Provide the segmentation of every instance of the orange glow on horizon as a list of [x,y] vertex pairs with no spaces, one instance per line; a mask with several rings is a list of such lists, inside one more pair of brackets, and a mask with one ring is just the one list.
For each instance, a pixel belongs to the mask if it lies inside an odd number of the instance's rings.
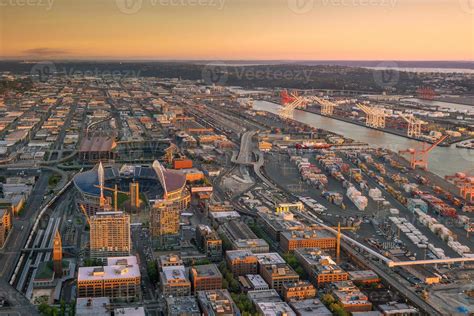
[[[37,5],[17,5],[24,0],[4,0],[0,6],[0,58],[45,59],[175,59],[244,60],[474,60],[474,10],[460,0],[83,0],[79,1],[61,0],[36,0]],[[121,7],[121,1],[134,1],[139,7]]]

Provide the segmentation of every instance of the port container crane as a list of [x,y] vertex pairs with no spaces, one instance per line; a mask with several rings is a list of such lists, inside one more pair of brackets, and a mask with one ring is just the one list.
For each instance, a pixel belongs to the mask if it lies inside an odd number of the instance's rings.
[[459,172],[454,175],[449,176],[445,176],[445,180],[452,181],[456,187],[460,190],[459,193],[464,200],[470,202],[470,203],[474,202],[474,177],[468,177],[465,173]]
[[303,107],[307,104],[303,103],[304,100],[298,96],[297,92],[295,91],[289,93],[285,90],[280,93],[281,98],[282,108],[279,109],[278,113],[281,118],[285,119],[289,119],[293,117],[293,113],[296,108],[301,107]]
[[322,98],[315,96],[299,96],[295,91],[290,93],[285,90],[281,92],[281,102],[283,106],[279,111],[280,116],[285,119],[291,118],[293,117],[293,113],[296,108],[304,108],[309,103],[319,103],[321,107],[321,114],[329,116],[333,115],[334,109],[338,104]]
[[407,135],[410,137],[420,137],[421,135],[421,131],[422,125],[424,125],[428,123],[419,119],[418,119],[413,115],[404,114],[400,114],[400,117],[407,122],[408,125],[407,130]]
[[372,127],[375,128],[385,128],[385,122],[386,116],[385,109],[383,108],[375,107],[371,107],[364,104],[359,103],[355,105],[361,110],[361,111],[365,113],[366,117],[366,126]]
[[448,135],[444,135],[431,145],[427,147],[427,143],[423,143],[423,146],[421,150],[411,148],[404,150],[400,150],[398,154],[407,154],[410,156],[409,160],[411,169],[416,169],[416,167],[420,167],[421,169],[428,170],[428,156],[431,151],[448,137]]

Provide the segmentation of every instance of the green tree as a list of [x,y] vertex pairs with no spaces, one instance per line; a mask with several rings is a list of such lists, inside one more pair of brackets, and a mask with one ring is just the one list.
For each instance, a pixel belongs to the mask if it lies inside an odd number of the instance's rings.
[[149,261],[147,264],[147,273],[150,280],[153,284],[156,284],[158,281],[158,269],[157,265],[155,261]]
[[330,294],[324,294],[322,298],[322,302],[327,306],[328,306],[334,303],[335,301],[334,297]]

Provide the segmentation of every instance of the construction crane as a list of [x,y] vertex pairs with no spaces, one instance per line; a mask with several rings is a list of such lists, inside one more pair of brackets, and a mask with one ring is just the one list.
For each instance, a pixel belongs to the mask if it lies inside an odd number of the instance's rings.
[[427,143],[423,142],[423,145],[421,150],[411,148],[404,150],[400,150],[398,154],[408,154],[410,157],[409,161],[411,169],[416,169],[416,167],[421,167],[421,169],[428,170],[428,158],[429,152],[446,139],[449,135],[444,135],[431,145],[427,147]]
[[178,150],[177,146],[173,143],[171,143],[169,147],[165,149],[165,153],[163,157],[165,161],[169,164],[173,163],[174,156],[175,154]]
[[84,206],[81,203],[80,207],[86,219],[88,225],[90,226],[90,220],[86,210]]
[[[140,206],[139,191],[139,183],[137,182],[132,182],[131,184],[130,182],[130,187],[129,192],[119,191],[116,184],[114,188],[110,188],[103,186],[102,188],[101,186],[101,191],[105,190],[112,191],[114,194],[114,210],[117,211],[118,209],[118,193],[121,193],[130,196],[131,203],[130,201],[131,206],[137,208]],[[99,187],[100,189],[100,186],[95,186]]]
[[429,124],[426,122],[416,118],[413,114],[409,115],[405,114],[400,114],[400,117],[408,123],[407,131],[407,135],[410,137],[420,137],[421,135],[421,129],[422,125]]
[[385,109],[383,108],[375,107],[371,107],[364,104],[359,103],[355,105],[358,107],[356,108],[358,108],[365,113],[366,117],[366,126],[368,126],[374,128],[385,128],[385,122],[386,116]]
[[324,230],[333,229],[337,229],[336,244],[336,262],[339,263],[340,261],[340,256],[341,236],[341,230],[349,230],[354,231],[358,229],[358,227],[352,226],[341,226],[339,222],[337,227],[329,227],[316,225],[312,225],[311,228],[313,230],[321,230],[326,229]]
[[101,209],[105,209],[108,205],[107,201],[104,195],[104,190],[108,190],[114,192],[114,208],[117,212],[118,204],[118,193],[122,193],[130,196],[131,203],[130,201],[131,206],[137,208],[140,206],[139,191],[139,183],[134,182],[130,183],[130,187],[129,192],[125,192],[117,190],[117,185],[115,185],[115,188],[111,188],[105,187],[105,172],[101,161],[99,165],[97,170],[98,174],[99,185],[94,186],[100,189],[99,204]]
[[455,186],[460,190],[459,193],[463,199],[471,203],[474,202],[474,177],[468,177],[465,173],[459,172],[454,175],[450,176],[445,176],[445,180],[452,181]]

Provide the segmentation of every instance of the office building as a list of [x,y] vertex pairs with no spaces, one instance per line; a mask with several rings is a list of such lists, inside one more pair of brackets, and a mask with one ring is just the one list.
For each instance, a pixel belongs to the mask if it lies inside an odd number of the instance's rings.
[[181,297],[166,297],[166,314],[164,315],[171,316],[201,316],[201,312],[196,298],[195,296],[185,296]]
[[97,316],[111,316],[110,307],[110,299],[106,297],[97,297],[93,298],[77,298],[76,303],[76,309],[75,316],[88,316],[92,315]]
[[215,230],[210,227],[206,225],[198,225],[196,231],[196,242],[199,248],[204,251],[207,257],[212,261],[222,261],[222,241],[219,237]]
[[348,280],[348,273],[343,270],[326,254],[320,248],[301,248],[294,251],[295,257],[309,276],[314,285],[318,287],[326,283]]
[[247,293],[247,297],[251,300],[254,305],[256,305],[260,302],[282,302],[281,298],[277,291],[273,289],[269,289],[267,290],[258,290],[250,291]]
[[230,293],[225,289],[215,290],[201,291],[197,292],[197,297],[199,305],[204,316],[229,316],[240,315],[240,311],[232,299]]
[[113,300],[121,300],[130,301],[137,300],[140,296],[140,288],[141,276],[136,257],[132,256],[126,257],[115,257],[107,258],[107,266],[83,267],[79,268],[77,280],[77,297],[107,297]]
[[356,271],[352,271],[348,272],[350,280],[354,282],[356,284],[368,284],[377,283],[381,282],[381,279],[374,271],[370,270],[360,270]]
[[114,311],[114,316],[146,316],[144,307],[140,306],[136,306],[138,307],[131,307],[115,308]]
[[420,312],[414,307],[404,303],[392,302],[390,302],[386,304],[379,305],[378,308],[382,314],[382,315],[387,316],[415,316],[420,315]]
[[319,299],[314,298],[298,301],[290,302],[289,304],[295,312],[297,316],[332,316],[332,313]]
[[96,214],[90,217],[90,257],[100,259],[105,261],[107,257],[114,257],[129,256],[131,247],[130,226],[130,216],[122,212],[97,212]]
[[166,297],[170,297],[187,296],[191,295],[191,283],[188,279],[185,268],[184,266],[169,266],[167,267],[163,267],[160,273],[160,278],[162,294]]
[[251,251],[247,250],[234,250],[230,251],[226,251],[226,260],[228,268],[230,269],[235,277],[241,276],[249,274],[257,274],[258,270],[258,263],[257,258]]
[[270,288],[274,289],[281,295],[283,292],[283,285],[286,283],[293,283],[299,281],[299,277],[297,273],[287,265],[278,265],[264,266],[261,270],[260,274],[267,283],[269,284]]
[[296,314],[286,302],[260,302],[256,304],[256,308],[259,315],[279,315],[292,316],[296,316]]
[[314,286],[310,282],[306,281],[300,281],[293,283],[283,283],[283,297],[286,302],[296,301],[314,298],[316,295],[316,290]]
[[184,265],[183,261],[178,255],[174,254],[165,254],[167,255],[163,255],[159,256],[158,261],[158,266],[160,269],[161,270],[165,267],[178,266],[182,266]]
[[351,312],[360,312],[371,311],[372,307],[372,303],[368,299],[368,297],[364,294],[354,285],[352,281],[340,281],[331,283],[332,293],[335,299],[343,306],[346,311]]
[[229,241],[231,243],[234,250],[249,250],[255,253],[269,252],[269,245],[263,240],[258,238],[248,226],[244,222],[237,220],[226,222],[218,227],[219,232],[225,236]]
[[213,290],[222,288],[222,282],[223,278],[221,273],[215,264],[210,264],[206,265],[202,265],[194,266],[190,268],[190,272],[192,284],[193,293],[200,291]]
[[238,277],[239,282],[243,291],[243,292],[263,290],[268,290],[269,286],[261,276],[257,274],[249,274],[247,275]]
[[263,270],[263,268],[270,266],[275,266],[279,267],[282,266],[286,266],[286,262],[278,253],[274,252],[272,253],[264,253],[254,254],[257,258],[258,264],[258,270],[259,274],[262,274]]
[[295,231],[302,231],[305,229],[305,225],[294,219],[293,213],[288,213],[282,212],[278,214],[272,213],[258,212],[258,221],[263,229],[273,240],[280,241],[280,235],[282,232]]
[[316,247],[322,249],[335,249],[336,243],[336,238],[329,233],[323,230],[307,230],[303,231],[282,232],[280,235],[280,246],[283,252],[291,252],[296,249],[303,248],[311,248]]

